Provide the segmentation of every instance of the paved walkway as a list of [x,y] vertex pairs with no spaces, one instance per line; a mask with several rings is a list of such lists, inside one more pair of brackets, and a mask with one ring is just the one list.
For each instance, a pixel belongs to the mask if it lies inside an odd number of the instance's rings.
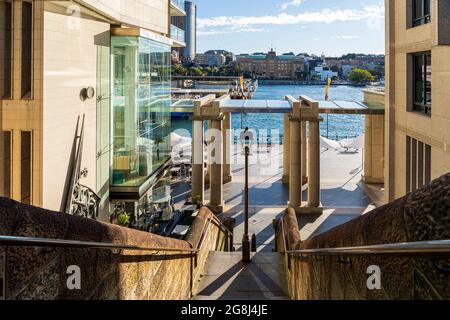
[[282,255],[277,253],[258,253],[253,255],[251,264],[244,264],[241,262],[242,256],[242,252],[211,252],[210,254],[199,284],[198,293],[193,300],[288,300],[287,280]]
[[[381,187],[373,186],[367,187],[361,182],[362,170],[362,153],[343,153],[322,150],[321,159],[321,199],[324,209],[324,214],[317,216],[306,215],[298,217],[302,239],[306,239],[312,236],[320,234],[360,216],[370,211],[382,203],[382,194]],[[271,252],[274,243],[273,220],[280,217],[286,208],[288,200],[288,185],[282,184],[282,148],[278,147],[267,149],[262,149],[251,157],[249,172],[250,191],[249,189],[250,211],[249,230],[251,235],[255,233],[259,252]],[[227,209],[223,217],[232,217],[236,219],[235,238],[235,246],[236,250],[240,249],[244,226],[244,199],[243,195],[244,181],[244,168],[241,153],[235,152],[233,169],[233,181],[224,186],[224,196]],[[307,198],[307,189],[302,197]],[[367,195],[370,189],[372,198]],[[209,198],[209,191],[205,195]]]

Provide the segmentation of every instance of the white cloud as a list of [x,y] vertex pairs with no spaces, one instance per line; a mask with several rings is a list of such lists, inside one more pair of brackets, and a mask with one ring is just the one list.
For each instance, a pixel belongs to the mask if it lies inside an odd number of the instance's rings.
[[340,39],[344,40],[353,39],[357,39],[361,37],[357,35],[341,35],[339,36],[332,37],[332,39]]
[[240,33],[244,33],[246,32],[251,33],[258,32],[262,32],[266,31],[265,29],[261,28],[253,28],[244,27],[240,28],[231,28],[219,29],[201,30],[197,31],[197,36],[208,36],[224,34]]
[[324,9],[316,11],[307,11],[297,14],[291,14],[283,13],[275,15],[257,16],[222,16],[210,18],[202,18],[197,21],[199,32],[206,31],[210,28],[227,27],[232,26],[237,29],[241,27],[251,27],[265,25],[302,25],[314,23],[326,23],[326,24],[338,22],[361,21],[371,21],[383,19],[384,15],[384,5],[377,6],[367,6],[359,10],[355,9],[336,10],[328,9]]
[[298,7],[304,2],[307,0],[290,0],[292,1],[282,3],[281,5],[281,9],[284,10],[286,10],[289,6],[293,6]]

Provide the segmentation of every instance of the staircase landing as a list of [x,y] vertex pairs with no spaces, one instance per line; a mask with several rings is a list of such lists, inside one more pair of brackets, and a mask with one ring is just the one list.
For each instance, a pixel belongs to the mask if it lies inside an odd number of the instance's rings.
[[242,252],[210,252],[209,257],[200,281],[198,285],[197,296],[192,300],[288,300],[287,281],[282,254],[277,253],[258,253],[254,254],[251,263],[245,264],[241,262],[242,256]]

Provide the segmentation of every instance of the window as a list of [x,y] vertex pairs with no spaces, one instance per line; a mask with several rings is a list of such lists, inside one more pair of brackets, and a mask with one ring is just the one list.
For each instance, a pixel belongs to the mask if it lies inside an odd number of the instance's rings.
[[10,198],[11,196],[10,188],[11,172],[11,132],[7,131],[0,131],[0,197],[5,197]]
[[408,136],[407,135],[406,150],[406,187],[407,193],[416,191],[418,189],[431,182],[431,146],[424,143]]
[[21,202],[27,204],[31,204],[31,182],[32,156],[31,158],[32,150],[32,136],[31,132],[22,131],[21,134]]
[[32,87],[32,28],[33,14],[32,4],[28,2],[22,2],[22,54],[21,79],[21,90],[22,98],[26,99],[30,99],[32,97],[31,93]]
[[11,74],[12,56],[12,5],[10,1],[0,0],[0,99],[10,99],[12,95],[11,84],[12,78]]
[[430,4],[431,0],[413,0],[413,27],[429,23],[431,21],[430,8]]
[[412,110],[426,114],[431,116],[431,111],[432,93],[431,89],[432,83],[432,74],[431,55],[430,51],[425,53],[415,54],[413,56],[413,70],[414,99],[413,106]]

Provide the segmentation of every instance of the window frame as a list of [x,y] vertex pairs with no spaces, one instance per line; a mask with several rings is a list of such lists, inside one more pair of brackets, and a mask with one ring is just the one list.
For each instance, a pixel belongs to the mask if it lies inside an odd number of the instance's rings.
[[[412,0],[413,4],[412,5],[413,14],[412,15],[412,27],[416,27],[427,24],[431,22],[431,0],[419,0],[421,5],[422,13],[423,14],[421,17],[417,17],[417,0]],[[426,4],[428,1],[428,8],[429,12],[427,13],[425,12],[427,7]]]
[[[423,51],[425,52],[413,53],[411,54],[412,60],[411,64],[412,74],[412,99],[411,106],[408,111],[419,113],[426,116],[431,117],[432,115],[432,98],[429,104],[426,101],[427,93],[429,90],[429,94],[432,95],[432,80],[428,91],[427,76],[427,66],[426,64],[429,56],[431,71],[432,73],[432,55],[431,51]],[[421,81],[422,83],[423,97],[423,101],[417,101],[417,84],[418,82],[416,77],[417,75],[417,66],[416,59],[421,57],[422,61],[422,77]]]

